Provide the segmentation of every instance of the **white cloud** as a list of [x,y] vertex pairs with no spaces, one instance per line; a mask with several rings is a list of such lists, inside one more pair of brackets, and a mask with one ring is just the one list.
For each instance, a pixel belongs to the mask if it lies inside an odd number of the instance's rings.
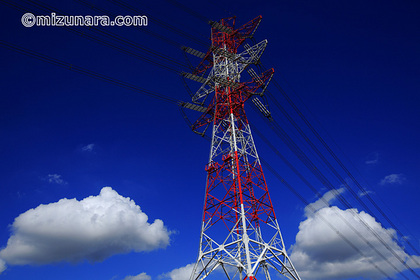
[[[386,229],[371,216],[364,212],[360,212],[355,209],[342,210],[335,206],[324,206],[313,213],[306,209],[307,219],[300,223],[295,245],[292,246],[291,258],[302,279],[308,279],[312,280],[319,279],[345,279],[361,277],[368,279],[378,279],[384,276],[369,261],[369,260],[379,267],[391,277],[396,273],[387,262],[387,260],[402,271],[406,268],[373,236],[360,220],[361,219],[371,227],[386,243],[392,249],[413,268],[418,267],[395,241],[395,231],[391,229]],[[377,250],[386,257],[386,261],[380,256],[357,234],[342,220],[344,219],[350,224]],[[337,231],[354,244],[362,254],[357,251],[335,232]],[[411,256],[419,262],[420,256]],[[330,194],[326,193],[324,197],[329,198]],[[319,205],[316,201],[313,205]],[[328,221],[329,225],[324,221]]]
[[89,144],[85,146],[84,146],[80,149],[85,152],[92,152],[95,146],[96,145],[92,143],[90,144]]
[[79,201],[75,199],[62,199],[57,202],[44,205],[42,204],[19,215],[12,225],[12,234],[7,243],[7,247],[0,251],[0,257],[8,264],[14,265],[33,264],[44,264],[64,261],[77,262],[85,259],[91,261],[100,261],[112,255],[134,251],[149,251],[166,247],[169,243],[169,233],[161,220],[157,219],[152,223],[148,223],[148,216],[128,197],[124,197],[120,195],[110,187],[104,187],[98,196],[91,196]]
[[375,153],[370,154],[365,161],[365,164],[369,165],[373,165],[378,163],[379,161],[379,153],[377,152],[373,152]]
[[367,195],[374,194],[375,192],[369,190],[365,190],[363,191],[359,191],[358,194],[359,197],[363,197]]
[[1,258],[0,261],[0,274],[6,269],[6,265],[5,260],[4,262]]
[[53,183],[63,185],[67,184],[67,182],[63,180],[61,175],[57,174],[48,174],[47,177],[47,179],[49,183]]
[[405,179],[404,175],[402,174],[391,174],[386,176],[381,180],[380,185],[393,184],[402,184],[402,183]]
[[336,196],[342,194],[345,190],[345,188],[341,188],[336,190],[326,192],[322,197],[322,198],[314,202],[309,204],[305,207],[304,212],[305,212],[305,216],[309,216],[313,214],[315,212],[327,206],[329,206],[330,202],[334,200]]
[[[172,270],[172,271],[159,275],[159,279],[181,280],[189,280],[190,278],[195,265],[195,263],[190,263],[185,266],[178,268]],[[234,267],[230,266],[226,266],[224,269],[220,266],[219,266],[211,273],[221,273],[223,274],[222,278],[226,278],[225,274],[224,273],[225,271],[229,273],[230,274],[234,274],[238,270]],[[198,265],[196,273],[197,273],[203,269],[203,263],[200,262]],[[213,259],[212,264],[211,264],[207,266],[211,266],[215,265],[215,261]]]
[[171,271],[162,275],[161,276],[161,277],[166,278],[168,278],[172,280],[189,280],[190,277],[195,264],[196,263],[192,263],[187,265],[186,266],[174,269]]
[[131,276],[127,276],[122,280],[151,280],[151,276],[150,276],[143,272],[144,273],[137,274],[139,275],[132,276],[130,275]]
[[365,164],[372,165],[378,163],[378,159],[376,158],[377,159],[367,160],[366,159]]

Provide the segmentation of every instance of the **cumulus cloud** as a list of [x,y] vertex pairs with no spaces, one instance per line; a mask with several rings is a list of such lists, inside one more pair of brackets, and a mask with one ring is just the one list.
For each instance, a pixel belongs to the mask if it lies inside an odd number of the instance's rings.
[[92,152],[94,150],[95,144],[91,143],[92,144],[89,144],[85,146],[84,146],[80,149],[85,152]]
[[63,180],[61,175],[57,174],[48,174],[47,177],[48,182],[50,183],[63,185],[67,184],[67,182]]
[[0,261],[0,275],[6,268],[6,264],[1,258]]
[[381,180],[380,185],[393,184],[402,184],[402,183],[405,179],[404,175],[402,174],[391,174],[386,176]]
[[19,215],[14,221],[11,227],[12,233],[5,248],[0,251],[0,258],[10,265],[39,264],[45,264],[63,261],[74,262],[85,260],[94,262],[103,260],[111,255],[131,252],[149,251],[166,247],[169,243],[169,232],[164,225],[162,220],[157,219],[152,223],[148,223],[148,217],[133,200],[128,197],[123,197],[110,187],[104,187],[97,196],[90,196],[80,201],[73,199],[64,198],[57,202],[44,205],[42,204]]
[[131,276],[127,276],[122,280],[151,280],[151,276],[150,276],[143,272],[144,273],[137,274],[139,275],[132,276],[130,275]]
[[178,268],[174,269],[171,271],[162,275],[161,274],[161,278],[168,278],[172,280],[189,280],[190,277],[195,264],[193,263],[192,263],[185,266]]
[[[323,202],[324,206],[313,211],[305,208],[306,218],[299,226],[299,231],[296,237],[296,242],[292,247],[290,256],[302,279],[308,279],[312,280],[319,279],[345,279],[363,277],[367,279],[378,279],[385,276],[376,269],[372,263],[379,267],[391,277],[396,273],[388,262],[389,262],[402,271],[406,268],[395,258],[363,224],[360,219],[370,226],[397,254],[413,268],[419,267],[416,263],[420,263],[420,256],[408,256],[401,247],[397,244],[395,231],[391,229],[386,229],[371,216],[365,212],[354,209],[342,210],[335,206],[328,206]],[[374,251],[360,236],[364,238],[387,259],[385,260]],[[335,232],[337,231],[359,249],[356,250]],[[330,202],[334,197],[327,193],[322,197]],[[352,225],[360,234],[355,233],[348,224]],[[312,205],[321,205],[316,202]],[[329,225],[324,221],[328,221]]]

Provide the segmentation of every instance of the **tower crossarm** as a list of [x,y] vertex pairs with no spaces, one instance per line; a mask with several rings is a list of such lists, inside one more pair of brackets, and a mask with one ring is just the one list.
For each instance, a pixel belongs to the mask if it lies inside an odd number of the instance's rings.
[[[209,21],[209,25],[210,24],[212,28],[218,29],[220,31],[228,34],[232,34],[234,32],[233,28],[230,27],[215,21]],[[233,17],[231,18],[225,19],[225,21],[228,21],[235,18]]]
[[204,56],[199,64],[194,71],[193,74],[198,75],[204,75],[206,71],[212,67],[213,65],[213,58],[212,56],[214,48],[215,47],[211,46]]
[[[282,279],[301,280],[287,253],[259,158],[245,111],[245,103],[249,98],[265,116],[270,117],[270,112],[259,99],[264,93],[274,73],[274,69],[269,69],[259,75],[249,66],[258,62],[267,45],[267,39],[252,46],[244,44],[245,40],[252,37],[260,23],[261,15],[254,19],[238,28],[235,27],[236,17],[222,19],[218,22],[211,22],[211,32],[212,46],[192,74],[184,76],[203,83],[191,100],[196,104],[187,103],[183,106],[203,113],[192,125],[193,131],[203,135],[208,127],[212,127],[210,154],[205,169],[207,176],[199,253],[190,280],[203,280],[216,270],[223,270],[228,280],[253,280],[265,276],[265,280],[271,280],[270,273],[279,274]],[[241,74],[246,69],[252,79],[241,83]],[[242,44],[245,50],[238,54],[238,48]],[[203,77],[210,70],[206,78]]]
[[186,72],[181,72],[181,75],[184,77],[197,82],[202,83],[206,83],[207,81],[207,79],[203,77],[199,76]]
[[245,68],[251,64],[257,64],[259,60],[265,49],[267,45],[268,40],[264,40],[259,43],[253,46],[252,47],[247,44],[243,44],[245,49],[242,53],[238,55],[238,59],[237,60],[239,64],[240,70],[239,68],[239,72],[242,72]]
[[181,49],[185,51],[185,52],[200,58],[204,58],[206,54],[200,51],[194,49],[190,47],[182,46]]
[[[264,72],[259,76],[258,76],[254,71],[255,75],[250,75],[252,76],[252,80],[248,82],[244,82],[243,85],[243,90],[248,94],[248,98],[252,95],[258,95],[262,96],[270,81],[274,73],[274,69],[272,68],[270,69],[269,69]],[[257,90],[262,89],[262,91],[258,93]]]
[[207,109],[209,108],[201,106],[187,102],[179,102],[179,104],[178,105],[182,107],[196,111],[203,113],[205,113],[209,110]]
[[[238,102],[243,105],[244,102],[253,95],[261,95],[255,92],[261,89],[265,89],[267,85],[274,73],[274,69],[268,69],[267,71],[263,72],[260,76],[256,75],[250,81],[241,83],[231,82],[228,78],[224,77],[214,77],[212,82],[219,84],[219,87],[231,88],[232,94],[238,95]],[[192,125],[192,129],[197,132],[199,132],[196,130],[213,122],[214,118],[214,108],[216,104],[215,97],[208,107],[199,106],[195,107],[191,106],[188,102],[184,107],[198,111],[203,112],[203,115]],[[263,114],[268,116],[270,114],[263,104],[260,102],[255,105],[261,110]],[[219,110],[219,113],[223,113],[225,117],[230,112],[226,110]],[[259,101],[253,101],[254,103]],[[221,114],[219,117],[222,118]]]
[[258,16],[252,20],[245,24],[241,27],[235,31],[237,37],[241,38],[242,39],[252,38],[258,27],[262,19],[262,15]]
[[[227,48],[231,53],[236,53],[237,48],[243,43],[245,39],[252,37],[260,23],[263,16],[259,16],[237,29],[234,28],[236,18],[234,17],[223,19],[219,22],[210,21],[212,28],[212,45],[206,53],[199,64],[194,71],[193,74],[198,75],[204,75],[207,70],[213,66],[213,54],[215,50],[226,49],[226,40],[217,40],[217,37],[224,34],[229,37],[228,41],[232,44]],[[187,49],[196,55],[198,53]],[[199,56],[202,56],[201,52]]]

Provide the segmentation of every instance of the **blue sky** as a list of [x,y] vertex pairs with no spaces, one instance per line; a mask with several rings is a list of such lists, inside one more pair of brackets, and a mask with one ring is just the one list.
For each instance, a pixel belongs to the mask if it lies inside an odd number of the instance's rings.
[[[197,255],[207,163],[210,143],[190,131],[177,106],[2,48],[1,52],[0,117],[0,247],[4,249],[0,255],[1,279],[74,279],[164,279],[181,280]],[[420,251],[419,194],[419,93],[420,5],[415,1],[273,1],[260,2],[185,1],[181,3],[214,20],[235,14],[241,24],[261,14],[263,19],[256,34],[256,41],[268,39],[268,46],[262,58],[265,67],[274,67],[276,79],[347,167],[415,248]],[[2,40],[177,99],[189,101],[189,96],[179,76],[154,65],[70,32],[64,27],[23,27],[20,20],[24,12],[1,3],[0,15]],[[305,265],[309,264],[302,256],[310,254],[314,266],[324,271],[326,254],[338,262],[336,266],[351,272],[353,263],[340,260],[339,252],[324,250],[343,243],[333,237],[324,243],[317,239],[324,234],[327,226],[316,227],[320,216],[329,219],[343,231],[348,230],[331,216],[332,210],[345,216],[349,213],[305,167],[270,129],[265,122],[248,108],[250,120],[298,169],[332,205],[317,204],[317,198],[281,161],[259,137],[254,136],[258,151],[305,199],[316,206],[316,214],[308,214],[306,206],[265,169],[269,189],[287,247],[293,246],[296,262]],[[149,18],[149,25],[139,29],[128,27],[110,27],[105,29],[181,62],[185,61],[181,51],[172,45],[146,33],[143,29],[205,52],[204,47],[161,27],[152,18],[160,19],[206,42],[210,33],[209,25],[167,1],[137,3],[132,1],[132,5]],[[276,107],[270,103],[274,117],[317,165],[338,190],[343,187],[307,147]],[[48,5],[72,15],[94,15],[98,13],[74,1],[44,1]],[[379,271],[368,269],[356,275],[334,272],[318,276],[322,279],[356,279],[376,277]],[[374,210],[365,217],[383,233],[392,232],[388,223]],[[33,247],[31,252],[13,254],[12,240],[28,241]],[[303,128],[309,131],[272,84],[269,89]],[[124,15],[135,15],[107,1],[95,1],[98,7]],[[103,235],[89,240],[89,233],[94,220],[99,221]],[[49,14],[23,1],[15,1],[34,15]],[[343,189],[342,193],[362,217],[365,210]],[[354,237],[362,252],[371,256],[364,243]],[[409,255],[416,254],[399,236]],[[127,214],[120,225],[117,212]],[[323,245],[308,247],[308,239]],[[190,82],[193,91],[198,89],[198,84]],[[409,279],[414,279],[412,273],[404,271]],[[396,279],[406,279],[397,273]]]

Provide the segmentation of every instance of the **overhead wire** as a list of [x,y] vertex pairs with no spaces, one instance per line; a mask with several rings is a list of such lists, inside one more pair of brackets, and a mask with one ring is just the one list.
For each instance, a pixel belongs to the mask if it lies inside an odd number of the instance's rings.
[[[310,146],[321,159],[330,169],[333,173],[340,181],[358,201],[361,201],[357,194],[353,191],[345,180],[341,176],[332,166],[320,152],[312,142],[310,142]],[[418,274],[402,259],[396,253],[393,249],[389,247],[383,239],[372,229],[370,229],[371,233],[375,235],[388,250],[408,269],[418,278],[420,278]],[[180,8],[186,12],[194,16],[203,21],[208,22],[208,19],[190,8],[185,6],[174,0],[166,0],[169,2]],[[355,179],[344,165],[332,151],[329,147],[326,147],[332,156],[338,163],[340,166],[353,181]],[[318,139],[317,133],[310,124],[301,112],[298,112],[299,116],[305,120],[305,124],[309,126],[309,127]],[[371,198],[369,198],[370,202],[379,210],[382,216],[386,217],[385,219],[389,222],[390,220]],[[368,194],[358,182],[356,181],[356,184],[363,194]],[[321,174],[317,175],[317,177],[321,178],[321,181],[327,182],[325,177]],[[303,136],[302,130],[298,126],[298,132]],[[369,209],[365,203],[361,202],[362,206],[366,206],[365,209]],[[409,257],[417,263],[417,260],[408,254]],[[346,207],[352,208],[351,205],[345,202]],[[308,165],[312,165],[311,162],[304,159]],[[397,228],[395,224],[391,222],[390,224],[394,227]],[[326,142],[322,140],[321,143],[326,146]],[[301,154],[303,154],[298,150],[294,150]],[[368,228],[370,228],[368,224],[364,223]],[[397,230],[402,237],[401,231]],[[417,251],[413,246],[413,248],[417,253]],[[309,138],[304,137],[305,140]],[[289,141],[285,138],[286,142]],[[401,248],[405,248],[402,245]]]
[[[273,83],[296,112],[328,152],[344,171],[355,184],[361,192],[388,223],[397,231],[400,236],[404,236],[401,231],[384,212],[361,185],[358,181],[346,167],[317,131],[311,124],[305,116],[278,83],[275,79],[272,79]],[[274,95],[267,91],[267,94],[276,106],[297,131],[306,142],[318,156],[326,165],[360,204],[366,210],[371,213],[374,213],[370,208],[350,186],[320,151],[316,146],[297,124],[275,97]],[[406,242],[410,245],[414,252],[420,255],[419,251],[407,240]],[[420,264],[417,259],[410,255],[410,257],[416,264],[420,266]],[[400,247],[404,248],[397,238],[396,241]],[[393,237],[392,233],[388,232],[389,237]]]
[[[148,19],[149,18],[155,23],[162,27],[183,37],[191,41],[207,48],[208,48],[208,43],[204,41],[196,36],[190,34],[181,29],[178,28],[164,21],[152,16],[148,15]],[[108,1],[117,5],[124,8],[129,11],[138,14],[142,14],[142,11],[141,11],[124,1],[120,0],[108,0]]]
[[[297,175],[299,179],[307,185],[315,194],[319,199],[325,203],[325,205],[329,205],[328,201],[323,197],[311,183],[292,165],[264,135],[253,125],[251,125],[253,130],[270,148],[286,165],[290,169]],[[403,273],[400,269],[399,269],[376,248],[372,243],[368,241],[366,237],[353,226],[338,210],[339,209],[334,209],[338,217],[366,244],[381,258],[386,262],[396,271],[402,275],[405,279],[409,279]],[[336,197],[340,192],[335,189],[330,189]],[[359,214],[352,212],[353,216],[357,219],[359,218]],[[272,170],[269,170],[277,177],[280,175],[275,175]],[[299,193],[298,198],[302,200]],[[352,242],[352,247],[356,246]],[[284,179],[279,180],[283,183]],[[289,184],[288,189],[292,188]],[[292,192],[296,195],[296,191]]]
[[[377,270],[383,275],[389,279],[392,279],[390,275],[383,270],[362,251],[335,226],[330,222],[323,216],[319,214],[318,218],[322,221],[329,227],[341,238],[353,249],[359,254],[363,257]],[[318,211],[312,205],[312,203],[310,203],[291,185],[263,158],[260,155],[259,159],[263,166],[268,169],[271,173],[297,197],[305,204],[305,208],[309,209],[312,213],[316,213]],[[343,217],[340,213],[336,211],[337,214],[344,223],[352,230],[364,241],[369,244],[371,248],[375,251],[392,267],[406,279],[409,279],[402,272],[386,259],[386,257],[380,252],[371,244],[370,244],[362,234],[356,230],[352,224]],[[259,136],[263,138],[266,143],[287,163],[290,168],[294,169],[293,165],[285,158],[279,152],[262,134],[255,126],[250,123],[252,130],[256,131]],[[313,191],[319,195],[319,199],[325,203],[325,205],[329,205],[329,202],[321,195],[317,191],[314,187],[312,187]],[[297,175],[301,177],[304,182],[305,180],[309,186],[311,184],[295,169]],[[204,136],[207,141],[211,141],[210,137],[206,137]]]
[[68,70],[76,72],[110,83],[148,96],[157,99],[173,104],[179,104],[180,101],[174,98],[149,90],[145,89],[123,81],[107,76],[67,62],[36,52],[8,42],[0,40],[0,45],[4,48],[10,49],[25,55],[36,58],[42,61],[47,62],[54,65],[59,66]]
[[167,0],[165,1],[175,6],[189,14],[195,17],[201,21],[208,23],[210,22],[210,19],[207,17],[184,5],[175,0]]
[[[271,121],[264,117],[263,117],[267,122],[276,134],[307,168],[310,171],[314,174],[316,178],[334,194],[339,201],[345,205],[356,219],[360,221],[363,226],[390,252],[393,256],[415,276],[420,279],[420,277],[408,263],[405,260],[401,258],[395,250],[361,217],[343,195],[339,192],[337,190],[330,181],[320,170],[307,156],[295,142],[279,124],[275,119]],[[378,255],[382,255],[376,248],[372,247],[371,243],[366,240],[366,244],[378,253]],[[388,263],[396,269],[397,269],[393,264]],[[398,270],[400,274],[403,272]],[[383,259],[387,260],[384,256]]]
[[[188,87],[182,70],[173,67],[172,65],[175,65],[182,68],[186,68],[190,69],[191,67],[184,64],[164,54],[138,44],[121,36],[101,28],[89,26],[89,30],[112,39],[141,51],[145,51],[147,54],[152,55],[165,61],[166,64],[128,49],[120,47],[98,37],[75,28],[67,27],[67,30],[77,34],[82,37],[89,39],[103,45],[117,50],[120,52],[130,55],[139,59],[155,65],[165,70],[171,71],[179,76],[188,92]],[[50,6],[48,6],[40,1],[26,0],[29,4],[50,12],[58,12],[59,10]],[[105,10],[95,6],[91,3],[81,0],[74,0],[96,11],[113,15],[110,11]],[[6,0],[0,0],[1,1],[23,11],[26,8]],[[166,37],[162,36],[158,37],[167,43],[169,43]],[[175,47],[183,49],[184,48],[177,43]],[[66,13],[59,11],[62,15]],[[145,30],[141,28],[138,30]],[[170,65],[167,63],[173,63]],[[183,104],[184,102],[179,103]]]
[[[360,255],[365,259],[377,270],[383,275],[389,279],[392,279],[391,276],[382,269],[368,256],[362,251],[335,226],[327,219],[321,215],[316,216],[325,223],[329,227],[342,239],[352,248]],[[268,169],[277,179],[297,197],[305,204],[305,208],[307,207],[312,213],[316,213],[316,209],[291,185],[266,161],[260,157],[260,160],[264,167]],[[406,279],[410,279],[404,275],[402,276]],[[325,200],[324,198],[324,203],[329,203]]]
[[[204,17],[201,17],[202,21],[204,18],[206,22],[207,21],[209,20]],[[177,1],[167,0],[170,2],[175,2]],[[182,8],[185,10],[186,7]],[[3,1],[5,0],[1,0]],[[31,2],[33,2],[32,0]],[[80,3],[80,0],[79,1]]]
[[[170,63],[179,67],[191,70],[191,66],[180,62],[166,55],[141,45],[116,34],[98,27],[89,27],[90,30],[97,33],[139,50],[147,53],[165,61],[166,64],[157,61],[140,54],[112,44],[92,35],[74,28],[67,28],[71,31],[76,33],[81,36],[98,42],[103,45],[113,48],[130,55],[169,71],[173,72],[180,76],[185,86],[186,85],[185,78],[182,71],[173,67],[166,63]],[[106,14],[116,16],[116,15],[109,11],[94,5],[88,1],[80,0],[74,0],[77,2],[93,10]],[[172,32],[176,32],[181,35],[188,38],[195,38],[192,36],[188,36],[188,34],[178,29],[163,21],[153,18],[156,20],[163,26]],[[57,12],[58,10],[39,1],[27,0],[26,1],[50,12]],[[125,9],[129,9],[133,12],[141,13],[138,10],[122,1],[108,0],[123,6]],[[167,43],[174,43],[172,42],[168,42],[169,39],[159,34],[157,37]],[[180,45],[179,43],[175,43],[176,48],[184,49],[185,47]],[[151,32],[145,32],[147,33],[156,37],[156,35]],[[137,29],[144,31],[144,28]],[[64,12],[60,13],[64,15]],[[201,44],[205,44],[202,41]],[[7,1],[5,0],[0,0],[1,1]],[[196,39],[196,41],[200,39]]]
[[[146,53],[164,61],[164,63],[155,59],[119,46],[113,44],[94,35],[78,29],[78,28],[69,26],[65,26],[66,29],[71,31],[77,34],[82,37],[95,41],[101,44],[115,49],[157,66],[166,70],[168,70],[177,73],[181,71],[176,67],[181,67],[186,68],[187,66],[166,55],[140,45],[119,35],[95,26],[89,26],[88,28],[89,30],[110,38],[124,44]],[[59,12],[63,15],[67,14],[66,13],[43,3],[41,1],[23,0],[41,9],[43,9],[49,12]],[[6,2],[9,0],[0,0],[1,1]],[[20,7],[21,9],[25,8]]]
[[[356,193],[350,188],[346,182],[332,166],[325,158],[315,146],[309,140],[309,143],[311,147],[323,161],[340,181],[349,191],[357,200],[359,198],[358,197]],[[365,226],[369,229],[371,233],[375,235],[385,247],[387,247],[393,255],[415,275],[419,277],[405,261],[398,256],[395,251],[393,251],[391,247],[387,246],[386,242],[365,222],[363,222]],[[318,178],[322,177],[321,181],[327,182],[331,187],[332,185],[327,181],[325,175],[324,177],[322,173],[317,175]],[[347,207],[351,208],[351,205],[349,203],[344,201]],[[362,202],[363,206],[365,206],[365,209],[368,209],[367,205]],[[300,133],[301,135],[303,131],[298,129],[299,134]],[[309,161],[306,162],[310,164],[308,165],[314,165]],[[300,154],[302,155],[301,151]]]
[[[136,30],[158,39],[164,42],[177,48],[181,48],[182,44],[174,40],[161,35],[161,34],[157,33],[153,31],[148,28],[143,27],[145,26],[131,26],[137,29]],[[108,10],[102,8],[90,2],[81,0],[73,0],[76,2],[94,11],[96,11],[102,14],[104,14],[115,17],[118,15]]]
[[[3,46],[24,54],[61,67],[102,80],[112,83],[117,85],[149,96],[155,98],[174,104],[178,104],[180,102],[178,100],[162,95],[158,93],[143,89],[121,81],[109,77],[77,66],[39,53],[8,43],[4,41],[0,41],[0,44]],[[350,245],[354,248],[359,251],[354,245],[350,241]],[[385,276],[389,277],[387,274],[379,269]],[[348,241],[344,236],[344,240],[345,239],[347,243]],[[303,198],[299,194],[298,197]],[[376,263],[372,265],[376,267]],[[281,181],[286,184],[284,180]],[[307,202],[305,204],[309,205]]]
[[[305,141],[328,168],[339,180],[342,185],[346,188],[359,203],[364,209],[371,213],[373,213],[369,206],[362,200],[361,200],[359,196],[349,185],[346,181],[332,165],[310,139],[304,132],[297,124],[290,115],[285,109],[269,91],[266,91],[269,97],[281,112],[292,125],[298,132]],[[413,262],[420,266],[420,264],[413,256],[409,255]],[[334,159],[339,160],[331,149],[327,146],[329,151],[334,154]],[[397,244],[402,248],[404,248],[397,238],[396,240]],[[390,238],[395,238],[391,232],[387,232]],[[354,181],[358,183],[352,175],[350,178]],[[387,221],[390,219],[386,216]],[[343,169],[346,167],[342,165]],[[299,115],[303,115],[300,112]],[[347,174],[352,174],[348,172]]]

